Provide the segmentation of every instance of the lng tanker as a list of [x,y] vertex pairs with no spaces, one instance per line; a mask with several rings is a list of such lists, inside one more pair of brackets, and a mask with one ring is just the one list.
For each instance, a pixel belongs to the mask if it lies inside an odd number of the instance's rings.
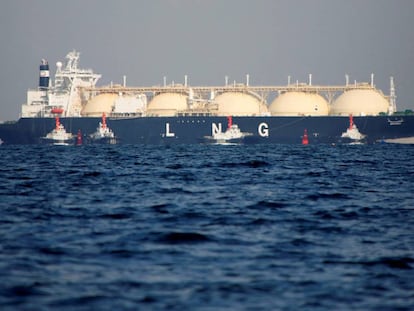
[[250,86],[248,74],[245,83],[230,83],[226,77],[224,86],[189,86],[186,75],[183,84],[167,84],[165,77],[163,85],[150,87],[127,87],[125,77],[122,85],[95,86],[101,77],[90,69],[79,69],[79,52],[73,51],[66,56],[66,63],[57,62],[54,79],[50,78],[49,63],[45,60],[41,60],[38,88],[27,91],[27,102],[23,104],[19,121],[0,123],[0,138],[3,144],[38,144],[42,143],[63,144],[119,143],[126,144],[175,144],[225,142],[226,139],[240,143],[289,143],[293,144],[344,143],[412,142],[414,137],[414,116],[411,111],[397,112],[394,82],[390,79],[390,93],[388,97],[375,87],[372,74],[370,83],[350,83],[347,76],[345,85],[337,86],[312,85],[312,75],[307,83],[290,82],[285,86]]

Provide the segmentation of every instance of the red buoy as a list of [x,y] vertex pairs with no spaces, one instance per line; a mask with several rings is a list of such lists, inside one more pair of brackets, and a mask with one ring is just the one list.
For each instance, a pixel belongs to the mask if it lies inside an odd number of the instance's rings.
[[304,145],[308,145],[309,143],[307,131],[307,129],[305,129],[304,132],[304,134],[302,138],[302,144]]

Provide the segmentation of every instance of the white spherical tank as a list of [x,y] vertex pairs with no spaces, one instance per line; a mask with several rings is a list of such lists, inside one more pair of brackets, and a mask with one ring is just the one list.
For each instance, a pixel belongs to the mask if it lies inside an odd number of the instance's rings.
[[376,90],[368,89],[357,89],[353,90],[346,91],[335,100],[331,107],[330,115],[342,115],[347,116],[352,114],[356,116],[373,115],[377,115],[381,113],[387,113],[389,105],[388,101],[383,94]]
[[268,111],[266,105],[254,96],[246,93],[236,92],[226,92],[219,95],[214,99],[214,103],[218,105],[218,115],[225,116],[244,116],[265,115]]
[[324,116],[329,114],[329,105],[327,101],[320,95],[316,93],[309,93],[303,92],[293,91],[291,92],[287,92],[280,95],[274,99],[269,108],[271,115],[280,116]]
[[115,101],[118,96],[117,94],[107,93],[108,94],[103,93],[105,94],[100,94],[96,96],[89,100],[83,108],[81,112],[82,117],[83,116],[96,117],[101,117],[103,113],[104,113],[108,114],[112,112],[114,105]]
[[152,99],[148,105],[147,114],[151,116],[175,116],[178,112],[183,111],[187,109],[187,96],[182,94],[176,93],[162,93],[157,95]]

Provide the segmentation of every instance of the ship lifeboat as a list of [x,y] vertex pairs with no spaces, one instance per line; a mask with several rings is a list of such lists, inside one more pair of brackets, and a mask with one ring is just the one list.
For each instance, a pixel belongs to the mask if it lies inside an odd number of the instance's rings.
[[52,107],[51,113],[54,114],[62,114],[64,110],[63,109],[58,107],[54,107],[53,109]]

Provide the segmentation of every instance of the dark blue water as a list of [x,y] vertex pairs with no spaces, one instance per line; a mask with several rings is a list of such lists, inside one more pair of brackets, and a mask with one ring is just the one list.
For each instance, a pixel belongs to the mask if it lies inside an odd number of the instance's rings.
[[250,146],[83,146],[79,147],[23,146],[1,146],[0,154],[0,310],[322,310],[414,310],[414,146],[384,145],[362,146],[298,146],[284,145]]

